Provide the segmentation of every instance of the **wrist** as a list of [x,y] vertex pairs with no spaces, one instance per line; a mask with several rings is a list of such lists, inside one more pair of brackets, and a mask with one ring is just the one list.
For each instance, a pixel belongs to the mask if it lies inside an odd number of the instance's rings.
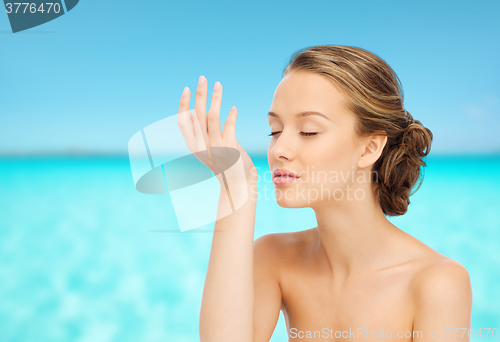
[[237,182],[231,182],[227,187],[223,181],[220,182],[220,192],[229,190],[230,193],[235,195],[238,194],[242,194],[246,192],[249,195],[247,196],[253,198],[257,197],[257,181],[253,179],[249,179],[245,181],[244,180]]

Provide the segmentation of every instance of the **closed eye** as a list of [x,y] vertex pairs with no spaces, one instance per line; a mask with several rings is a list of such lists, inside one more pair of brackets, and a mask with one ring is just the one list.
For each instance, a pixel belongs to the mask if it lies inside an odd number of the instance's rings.
[[[304,136],[312,136],[317,134],[317,132],[301,132],[299,133],[303,135]],[[268,136],[273,136],[281,132],[273,132]]]

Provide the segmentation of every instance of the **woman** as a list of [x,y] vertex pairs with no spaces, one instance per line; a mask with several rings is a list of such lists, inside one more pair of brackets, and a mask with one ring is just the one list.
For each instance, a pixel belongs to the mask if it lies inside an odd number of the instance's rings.
[[[407,341],[467,341],[471,317],[472,293],[468,272],[460,263],[439,253],[390,223],[385,216],[403,215],[407,210],[411,190],[418,181],[423,160],[430,150],[433,134],[404,109],[402,92],[398,78],[392,69],[378,56],[357,47],[326,45],[301,50],[293,56],[275,92],[268,117],[272,135],[268,152],[268,160],[279,205],[288,208],[311,207],[315,212],[318,227],[297,232],[268,234],[253,241],[256,204],[256,169],[247,153],[241,147],[235,138],[236,109],[232,107],[222,133],[219,120],[222,88],[216,81],[208,115],[206,111],[207,81],[201,75],[196,95],[195,111],[207,146],[231,147],[240,151],[247,179],[233,180],[228,190],[221,177],[221,192],[234,195],[247,190],[250,197],[240,209],[216,221],[200,314],[200,341],[269,341],[282,310],[286,321],[289,341],[320,341],[353,338],[363,340],[390,338]],[[189,88],[180,101],[179,112],[189,111]]]

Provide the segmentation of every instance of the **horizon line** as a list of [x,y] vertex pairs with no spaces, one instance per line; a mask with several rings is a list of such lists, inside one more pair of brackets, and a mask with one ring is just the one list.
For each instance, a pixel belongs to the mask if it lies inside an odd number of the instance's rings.
[[[125,158],[129,158],[128,153],[116,152],[94,151],[44,151],[16,152],[10,152],[0,151],[0,158],[19,157],[92,157],[106,157]],[[438,151],[429,153],[425,158],[436,156],[436,157],[447,156],[481,156],[500,157],[500,150],[496,151]],[[258,157],[267,157],[267,152],[255,152],[247,151],[247,153]]]

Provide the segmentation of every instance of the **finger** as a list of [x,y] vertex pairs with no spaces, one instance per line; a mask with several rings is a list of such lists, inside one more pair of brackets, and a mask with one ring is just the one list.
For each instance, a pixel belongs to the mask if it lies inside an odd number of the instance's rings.
[[179,107],[179,112],[177,115],[177,122],[185,141],[188,148],[191,152],[194,152],[195,143],[196,143],[194,127],[193,121],[191,117],[192,115],[189,110],[190,94],[189,88],[185,87],[183,92],[181,96]]
[[237,109],[234,105],[230,111],[224,125],[223,138],[225,141],[232,142],[236,142],[235,125],[236,125],[237,115]]
[[220,110],[222,98],[222,86],[220,82],[216,82],[214,86],[210,109],[208,115],[208,128],[209,134],[210,146],[221,146],[222,140],[222,133],[220,119]]
[[185,126],[190,122],[186,121],[190,118],[189,112],[190,96],[190,91],[188,87],[185,87],[181,96],[179,105],[179,109],[177,117],[177,120],[178,124],[182,124],[181,123]]
[[208,134],[207,119],[206,111],[207,89],[207,79],[202,75],[200,75],[197,89],[196,93],[195,108],[195,112],[198,118],[202,131]]
[[179,108],[179,113],[182,113],[189,110],[190,100],[190,89],[187,87],[185,87],[180,99]]

